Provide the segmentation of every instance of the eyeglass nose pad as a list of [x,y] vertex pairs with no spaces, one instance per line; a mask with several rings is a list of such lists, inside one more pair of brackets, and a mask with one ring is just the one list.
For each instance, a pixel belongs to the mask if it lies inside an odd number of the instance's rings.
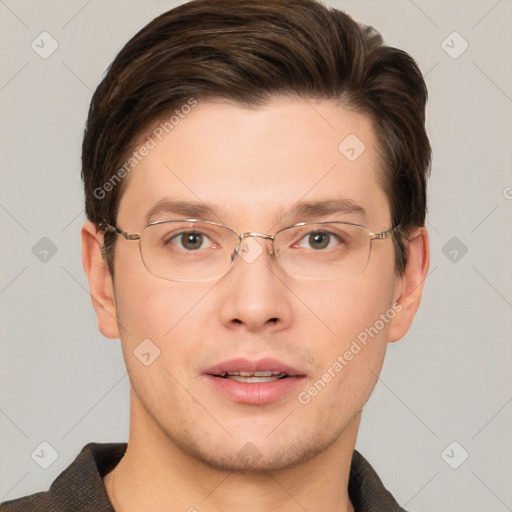
[[231,255],[230,260],[231,258],[231,263],[233,263],[235,259],[236,259],[239,254],[240,243],[239,246],[234,249]]

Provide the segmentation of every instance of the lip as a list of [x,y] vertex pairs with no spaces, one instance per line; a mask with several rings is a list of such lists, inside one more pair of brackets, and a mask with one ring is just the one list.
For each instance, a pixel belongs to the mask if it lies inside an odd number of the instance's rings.
[[250,360],[243,358],[238,358],[226,361],[213,366],[207,369],[205,373],[209,375],[219,375],[223,373],[240,371],[251,372],[255,372],[270,371],[278,373],[287,373],[290,377],[301,376],[305,376],[300,371],[273,358],[265,358],[258,360]]
[[[278,401],[293,392],[302,383],[306,376],[298,370],[275,359],[267,358],[256,360],[251,360],[239,358],[220,363],[209,368],[204,372],[208,382],[214,390],[234,402],[255,405],[263,405]],[[288,377],[268,382],[254,383],[247,383],[219,377],[223,373],[236,371],[255,372],[271,371],[278,373],[286,373]]]

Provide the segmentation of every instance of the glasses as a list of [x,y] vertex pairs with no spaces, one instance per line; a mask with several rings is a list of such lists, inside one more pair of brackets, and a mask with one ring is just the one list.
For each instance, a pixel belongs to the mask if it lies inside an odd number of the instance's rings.
[[130,234],[106,223],[102,224],[105,230],[119,234],[129,241],[138,241],[143,263],[150,273],[160,278],[177,281],[212,281],[222,277],[228,273],[239,256],[248,263],[255,261],[265,250],[253,237],[271,240],[270,254],[287,274],[296,278],[319,280],[331,280],[351,277],[363,272],[368,265],[373,240],[387,240],[400,226],[374,234],[363,225],[339,221],[303,222],[282,229],[272,235],[255,232],[239,233],[225,225],[216,222],[193,219],[153,221],[145,226],[140,234]]

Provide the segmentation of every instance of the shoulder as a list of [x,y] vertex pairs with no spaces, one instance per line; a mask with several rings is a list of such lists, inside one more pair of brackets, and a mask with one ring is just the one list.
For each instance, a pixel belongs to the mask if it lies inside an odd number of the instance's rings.
[[349,480],[349,494],[356,512],[406,512],[397,502],[389,491],[385,487],[383,483],[368,461],[356,450],[354,450],[351,464]]
[[103,476],[116,466],[126,450],[126,443],[89,443],[81,451],[75,459],[56,479],[51,485],[48,491],[36,493],[0,504],[0,512],[35,512],[39,511],[70,512],[85,510],[92,512],[114,512],[103,484]]
[[53,505],[52,500],[49,495],[49,491],[45,492],[41,492],[37,493],[10,501],[1,503],[0,506],[0,512],[30,512],[48,510],[52,510]]

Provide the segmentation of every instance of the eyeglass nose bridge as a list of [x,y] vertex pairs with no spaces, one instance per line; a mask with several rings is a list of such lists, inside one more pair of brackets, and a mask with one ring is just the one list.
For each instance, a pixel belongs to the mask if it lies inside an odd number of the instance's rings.
[[253,237],[260,237],[260,238],[272,240],[272,248],[270,251],[270,255],[274,254],[273,248],[273,244],[275,237],[274,235],[270,235],[257,232],[247,232],[238,234],[239,241],[238,245],[234,250],[231,256],[231,262],[233,262],[235,258],[239,255],[240,248],[243,242],[246,238]]

